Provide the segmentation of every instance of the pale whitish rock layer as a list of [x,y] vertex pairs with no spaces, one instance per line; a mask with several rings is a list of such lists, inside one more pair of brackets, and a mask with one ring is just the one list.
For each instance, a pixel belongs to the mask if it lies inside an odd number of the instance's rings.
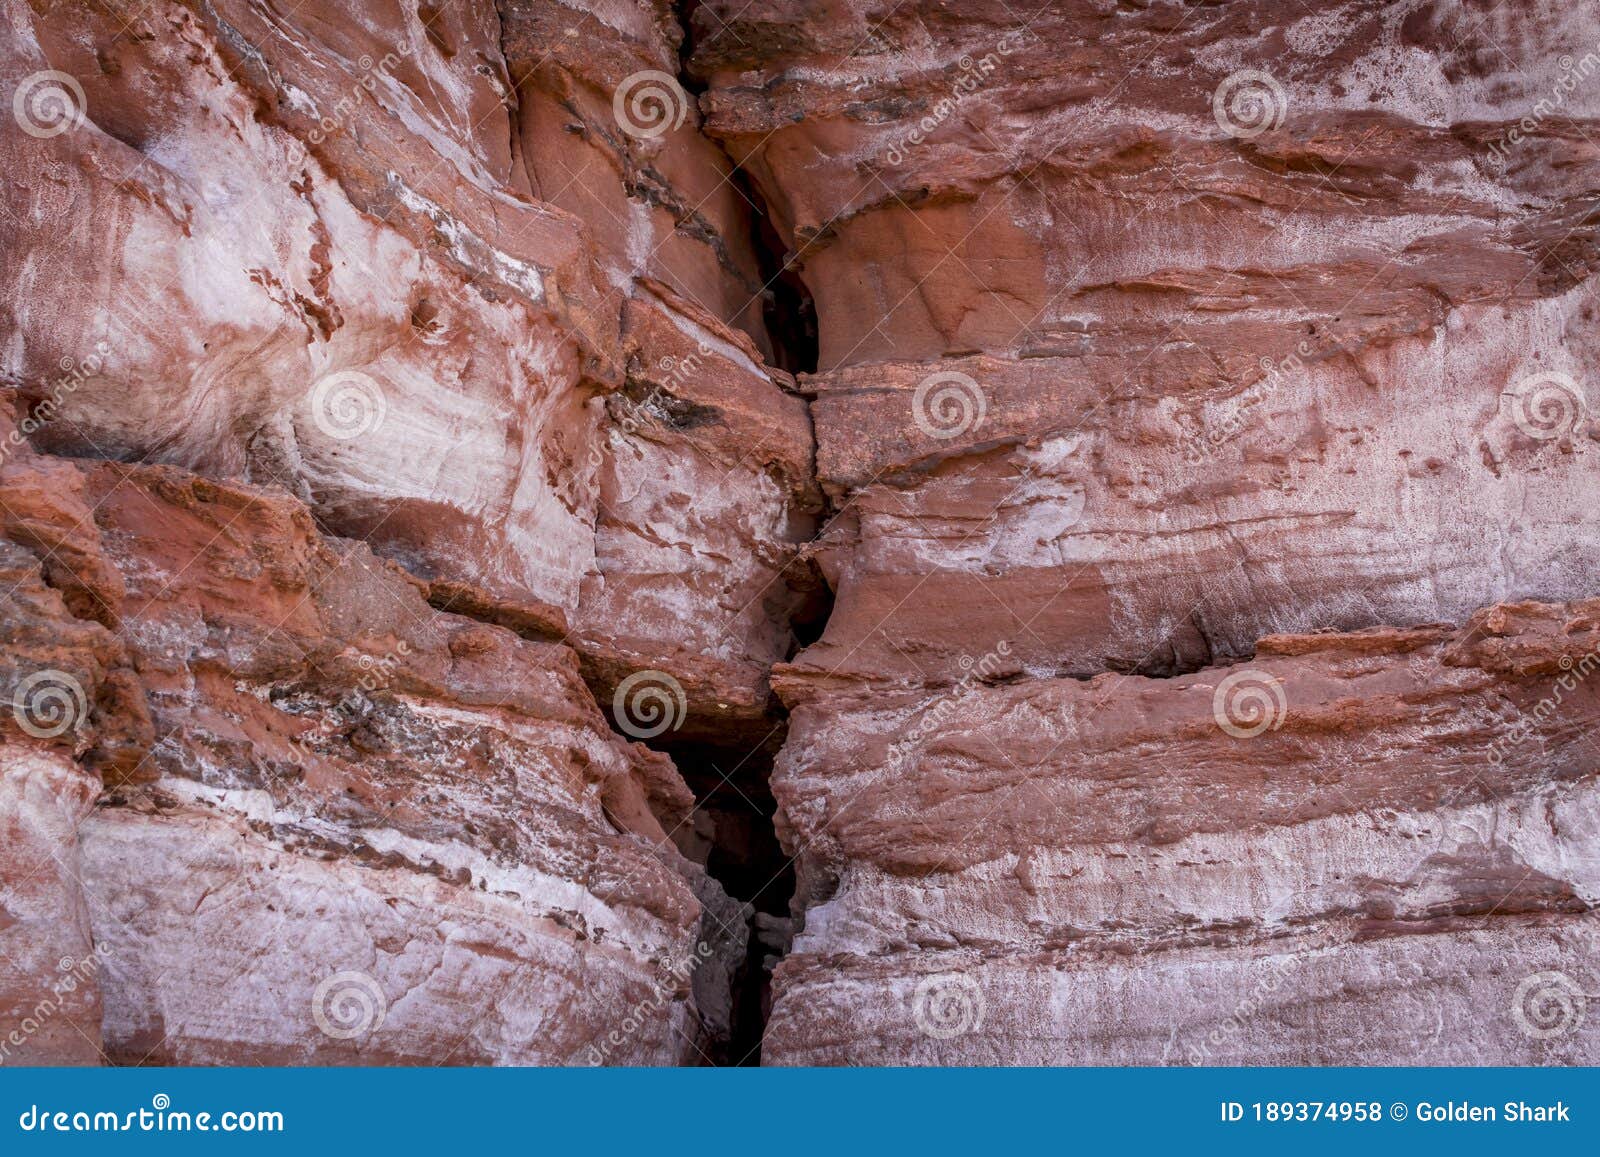
[[598,420],[582,395],[569,337],[524,301],[485,295],[393,227],[354,207],[336,178],[290,134],[257,118],[255,98],[225,68],[191,18],[172,17],[185,30],[146,49],[155,57],[131,87],[160,87],[164,76],[184,75],[186,99],[152,108],[147,153],[130,147],[91,120],[79,130],[45,140],[5,133],[8,161],[20,174],[10,239],[21,258],[6,304],[14,326],[5,375],[12,383],[49,381],[63,358],[80,360],[101,341],[110,349],[105,370],[70,393],[44,436],[57,450],[155,459],[215,474],[277,482],[314,501],[330,524],[352,535],[373,535],[415,565],[467,572],[487,588],[573,606],[579,578],[591,560],[593,507],[580,459],[551,438],[558,426],[593,432]]
[[60,752],[0,740],[0,847],[4,848],[3,870],[0,874],[0,1065],[101,1063],[101,1005],[98,984],[102,964],[91,931],[90,911],[80,888],[81,861],[78,829],[100,791],[99,780]]
[[927,953],[912,969],[889,962],[840,958],[787,960],[779,968],[782,997],[774,1010],[762,1059],[771,1064],[1072,1065],[1191,1064],[1361,1065],[1366,1064],[1483,1065],[1584,1064],[1600,1045],[1600,1023],[1591,1014],[1546,1039],[1525,1032],[1516,1010],[1537,1027],[1537,1007],[1517,1003],[1526,978],[1557,971],[1593,991],[1597,921],[1591,915],[1531,924],[1511,917],[1474,928],[1347,943],[1287,941],[1243,948],[1177,950],[1139,958],[1073,959],[1054,952],[995,962],[959,952]]
[[590,1064],[676,1064],[698,1062],[691,980],[703,962],[697,934],[633,909],[607,910],[570,881],[521,868],[496,869],[465,849],[427,845],[390,848],[382,838],[363,836],[273,813],[258,817],[198,799],[152,813],[102,807],[83,827],[85,888],[92,901],[96,944],[103,946],[106,1049],[115,1061],[187,1064]]
[[1367,911],[1392,921],[1426,921],[1442,911],[1504,903],[1509,889],[1540,892],[1591,906],[1600,905],[1600,785],[1590,779],[1462,807],[1339,815],[1281,828],[1194,834],[1161,846],[1117,841],[1093,847],[1033,847],[957,872],[936,872],[909,880],[864,863],[845,868],[830,899],[808,910],[793,950],[799,956],[839,953],[871,958],[914,949],[950,949],[963,945],[1017,952],[1042,951],[1064,938],[1100,938],[1153,948],[1199,940],[1286,936],[1314,921],[1337,921]]

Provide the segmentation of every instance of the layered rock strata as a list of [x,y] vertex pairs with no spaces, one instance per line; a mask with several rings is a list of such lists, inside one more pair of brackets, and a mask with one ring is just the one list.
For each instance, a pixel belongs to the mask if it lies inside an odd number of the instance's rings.
[[995,2],[556,0],[326,6],[3,0],[0,242],[12,259],[0,289],[0,830],[0,1061],[7,1063],[1595,1063],[1599,607],[1593,600],[1600,427],[1592,417],[1600,19],[1555,0],[1203,5],[1056,0],[1028,12]]
[[[8,1051],[34,1061],[207,1063],[712,1063],[729,1051],[751,913],[705,872],[710,827],[671,760],[637,741],[765,736],[780,728],[765,671],[791,652],[789,618],[815,599],[816,577],[791,564],[819,509],[805,405],[772,362],[750,202],[696,122],[619,121],[613,92],[634,72],[675,68],[682,32],[669,7],[377,3],[285,13],[256,3],[45,6],[6,5],[1,153],[14,176],[1,229],[14,263],[0,293],[10,399],[0,486],[8,596],[3,652],[8,700],[0,1012],[24,1039]],[[632,675],[656,698],[618,696]]]
[[[763,191],[818,315],[819,373],[809,376],[820,482],[836,512],[813,552],[838,598],[824,635],[775,677],[794,722],[773,779],[785,849],[796,857],[795,951],[779,968],[765,1058],[786,1063],[1303,1063],[1592,1061],[1594,797],[1592,597],[1599,431],[1593,419],[1596,154],[1600,21],[1572,6],[1434,3],[1192,6],[1061,1],[1024,12],[1001,4],[700,4],[691,68],[706,86],[707,125]],[[1226,712],[1238,693],[1262,722],[1253,739]]]

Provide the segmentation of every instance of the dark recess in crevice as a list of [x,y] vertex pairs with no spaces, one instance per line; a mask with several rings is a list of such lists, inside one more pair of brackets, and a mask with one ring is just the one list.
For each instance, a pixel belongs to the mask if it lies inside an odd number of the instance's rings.
[[683,35],[679,45],[678,80],[683,89],[695,97],[702,95],[708,88],[707,84],[694,75],[690,65],[696,45],[694,22],[695,13],[701,6],[701,0],[680,0],[676,6],[678,23]]
[[[697,812],[710,823],[699,826],[711,839],[705,851],[705,868],[730,896],[753,907],[746,958],[733,983],[734,1010],[727,1056],[712,1059],[718,1064],[754,1066],[761,1063],[761,1046],[770,1010],[772,968],[789,947],[790,904],[796,889],[795,871],[778,840],[774,819],[777,806],[769,785],[774,759],[786,736],[782,707],[774,706],[774,730],[752,750],[748,743],[652,743],[671,757],[696,800]],[[818,362],[817,316],[813,299],[798,271],[789,264],[789,254],[757,183],[729,156],[729,180],[751,209],[750,241],[762,283],[762,316],[772,352],[769,363],[791,374],[815,373]],[[831,593],[817,575],[814,590],[791,611],[790,626],[800,647],[819,638],[832,607]],[[688,66],[696,48],[694,19],[700,0],[678,0],[675,13],[684,35],[679,46],[678,81],[697,100],[708,87]]]
[[794,640],[793,645],[787,658],[791,659],[801,650],[819,641],[824,632],[835,603],[835,594],[819,573],[815,579],[815,584],[807,599],[795,616],[789,621]]
[[787,262],[787,252],[771,220],[764,197],[744,172],[736,169],[733,178],[753,205],[753,242],[764,287],[763,314],[773,349],[774,364],[792,374],[815,373],[818,365],[819,349],[816,308],[811,294],[800,276]]
[[[733,156],[728,156],[731,172],[728,180],[751,208],[751,247],[756,255],[762,287],[762,316],[772,348],[771,364],[791,374],[816,372],[819,350],[816,311],[812,296],[800,275],[788,260],[788,250],[771,218],[766,197]],[[676,9],[683,37],[679,47],[678,83],[697,101],[709,86],[694,74],[689,63],[695,49],[694,16],[701,0],[681,0]],[[721,148],[721,143],[707,137],[711,142]]]
[[697,799],[697,810],[710,821],[712,842],[706,861],[707,871],[731,896],[754,907],[746,959],[733,985],[735,1005],[729,1055],[720,1062],[729,1065],[759,1066],[761,1044],[770,1007],[771,967],[787,948],[786,929],[795,882],[793,867],[778,842],[773,819],[777,807],[769,786],[774,744],[750,754],[734,749],[702,745],[674,745],[665,748]]

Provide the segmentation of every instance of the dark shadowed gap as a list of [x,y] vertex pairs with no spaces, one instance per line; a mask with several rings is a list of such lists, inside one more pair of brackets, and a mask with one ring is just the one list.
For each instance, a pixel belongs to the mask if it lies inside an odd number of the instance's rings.
[[818,365],[819,345],[816,308],[812,295],[797,271],[789,263],[788,252],[771,220],[765,200],[753,182],[741,171],[736,170],[733,179],[740,182],[746,195],[756,207],[753,224],[754,244],[763,284],[767,286],[763,300],[764,319],[772,345],[774,365],[792,374],[815,373]]
[[789,904],[795,888],[794,871],[777,838],[773,820],[777,807],[769,786],[773,757],[783,738],[781,733],[748,758],[743,750],[695,744],[666,748],[696,798],[698,811],[708,822],[711,845],[706,860],[707,871],[731,896],[754,907],[746,960],[734,982],[734,1014],[729,1055],[719,1063],[734,1065],[759,1065],[761,1043],[770,1009],[772,969],[788,947]]
[[[752,752],[746,735],[743,742],[654,744],[670,756],[696,799],[701,831],[711,840],[705,852],[705,868],[730,896],[753,907],[746,960],[734,980],[734,1011],[728,1055],[712,1059],[726,1065],[760,1065],[762,1040],[770,1011],[772,969],[789,948],[790,904],[796,888],[795,873],[779,842],[775,825],[776,803],[769,785],[774,762],[788,732],[781,707],[774,706],[773,729]],[[765,195],[731,155],[729,181],[751,208],[750,240],[763,286],[761,312],[772,352],[769,363],[790,374],[815,373],[819,350],[816,306],[772,217]],[[817,641],[832,609],[832,593],[817,574],[814,586],[790,619],[796,650]],[[679,47],[678,81],[697,100],[708,87],[688,67],[695,50],[695,15],[701,0],[679,0],[673,7],[683,35]]]
[[[727,155],[731,170],[729,181],[751,208],[751,245],[756,257],[763,290],[762,308],[763,319],[772,348],[771,364],[791,374],[816,372],[819,350],[816,308],[812,295],[789,258],[789,251],[771,217],[768,201],[754,180],[716,139],[706,137]],[[683,32],[679,48],[679,84],[697,100],[709,87],[689,66],[696,47],[695,13],[701,6],[700,0],[679,0],[675,7],[679,25]]]

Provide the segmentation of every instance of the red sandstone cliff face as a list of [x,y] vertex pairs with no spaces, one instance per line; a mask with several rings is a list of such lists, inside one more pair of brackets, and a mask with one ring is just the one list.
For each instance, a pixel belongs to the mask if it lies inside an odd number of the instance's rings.
[[[805,404],[770,366],[749,208],[722,154],[688,122],[661,136],[613,117],[611,91],[631,72],[675,67],[679,30],[670,9],[573,12],[554,4],[375,5],[285,15],[265,5],[15,5],[5,16],[5,90],[19,101],[0,139],[12,185],[5,222],[6,384],[25,434],[8,423],[0,485],[8,581],[3,1016],[30,1025],[15,1054],[37,1060],[219,1062],[690,1063],[727,1051],[750,912],[705,873],[707,823],[671,760],[635,739],[772,730],[768,667],[790,654],[789,618],[817,584],[784,572],[819,509]],[[614,710],[616,686],[643,676]]]
[[1593,276],[1600,183],[1600,19],[1571,5],[1050,3],[1031,15],[993,4],[477,0],[284,11],[256,2],[7,4],[0,51],[7,275],[0,283],[0,604],[0,1058],[9,1063],[716,1063],[1026,1063],[1595,1063],[1600,672]]
[[1579,83],[1600,49],[1594,13],[1559,4],[1050,4],[1020,15],[1005,5],[746,4],[702,4],[692,68],[707,82],[707,128],[755,178],[817,304],[821,370],[800,383],[813,397],[819,478],[835,514],[813,551],[838,597],[823,637],[777,673],[794,719],[774,776],[781,834],[798,867],[795,949],[779,968],[765,1059],[789,1063],[1539,1062],[1593,1060],[1595,862],[1593,612],[1598,450],[1585,382],[1595,371],[1593,281],[1600,83]]

